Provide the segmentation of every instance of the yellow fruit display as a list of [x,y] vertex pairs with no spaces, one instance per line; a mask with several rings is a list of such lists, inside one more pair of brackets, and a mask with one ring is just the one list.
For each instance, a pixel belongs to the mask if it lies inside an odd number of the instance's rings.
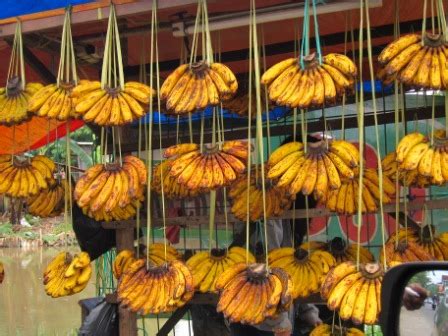
[[282,145],[273,152],[269,158],[267,178],[273,180],[278,187],[285,188],[290,195],[294,195],[300,191],[305,195],[309,195],[313,194],[317,200],[326,200],[332,189],[337,191],[341,186],[341,182],[344,178],[350,180],[354,178],[355,174],[354,168],[358,167],[359,161],[359,153],[356,147],[349,142],[341,140],[334,140],[329,142],[321,141],[307,144],[307,154],[304,153],[304,145],[299,142],[292,142]]
[[27,83],[24,88],[19,77],[9,79],[6,87],[0,88],[0,124],[5,125],[16,125],[29,119],[32,115],[28,108],[28,103],[30,99],[37,91],[41,89],[42,84],[38,83]]
[[[247,185],[247,176],[245,173],[233,183],[231,185],[229,189],[228,194],[232,202],[231,212],[241,221],[246,221],[246,216],[249,211],[249,221],[255,221],[263,218],[263,198],[261,181],[257,181],[255,169],[252,171],[250,184],[248,190]],[[286,210],[290,208],[294,199],[294,196],[289,196],[284,188],[274,186],[270,181],[266,181],[265,188],[266,210],[266,218],[269,218],[273,216],[279,216]],[[247,197],[249,193],[249,207],[247,207]],[[257,176],[261,179],[260,175]]]
[[144,315],[171,312],[184,305],[193,297],[194,291],[193,278],[187,266],[182,262],[178,260],[173,260],[162,265],[156,266],[151,265],[147,268],[145,259],[138,259],[131,264],[121,276],[118,287],[118,299],[121,306]]
[[321,250],[326,251],[332,254],[335,259],[337,264],[347,261],[357,262],[357,252],[359,247],[360,255],[360,262],[363,263],[374,262],[374,257],[370,251],[366,248],[355,243],[347,244],[345,240],[340,237],[334,237],[331,241],[327,242],[322,242],[314,241],[306,242],[300,245],[300,248],[307,250]]
[[269,99],[279,106],[287,106],[291,108],[307,108],[313,106],[320,107],[326,104],[334,104],[337,98],[354,89],[354,81],[357,75],[357,69],[355,64],[346,56],[341,54],[331,53],[323,57],[320,65],[314,54],[304,57],[304,68],[302,69],[299,59],[295,58],[290,58],[282,61],[274,65],[265,72],[261,78],[261,83],[267,86]]
[[338,325],[336,325],[332,326],[324,323],[317,326],[310,332],[309,336],[362,336],[366,335],[360,330],[356,328],[348,328],[342,327],[342,328]]
[[399,169],[399,164],[396,160],[396,152],[394,151],[386,155],[382,161],[383,175],[388,177],[394,183],[396,183],[397,178],[400,185],[408,187],[412,187],[425,188],[431,185],[431,178],[427,176],[420,175],[417,168],[410,170],[405,170]]
[[59,215],[64,210],[65,202],[65,198],[67,186],[67,180],[58,179],[51,185],[49,185],[49,188],[44,190],[37,194],[27,198],[27,209],[30,214],[44,218],[47,217],[53,217]]
[[[255,98],[255,86],[253,86],[252,98],[249,98],[248,89],[246,86],[243,90],[240,86],[236,95],[231,99],[222,103],[222,108],[236,114],[241,117],[249,117],[249,107],[250,109],[251,117],[256,119],[257,109],[257,103]],[[269,101],[265,102],[267,97],[264,86],[261,89],[261,105],[263,112],[267,105],[269,111],[272,107]]]
[[274,267],[267,271],[265,264],[251,264],[239,263],[228,268],[217,281],[216,287],[220,292],[217,308],[217,312],[222,312],[227,319],[233,323],[239,323],[255,325],[261,323],[267,318],[275,318],[281,311],[288,311],[292,303],[292,283],[288,275],[281,269]]
[[375,263],[360,264],[358,271],[355,263],[348,261],[340,264],[330,270],[323,281],[321,289],[321,295],[323,299],[327,301],[328,308],[333,311],[337,310],[342,320],[350,320],[356,325],[365,324],[370,325],[377,324],[379,314],[381,310],[381,288],[383,276],[383,272],[380,265]]
[[395,79],[410,87],[430,89],[436,90],[448,88],[448,69],[446,65],[447,59],[448,51],[444,36],[441,34],[436,34],[426,33],[422,40],[421,34],[410,34],[402,36],[388,45],[379,55],[378,60],[382,67],[377,77],[389,83]]
[[81,252],[73,256],[68,252],[60,252],[50,263],[46,268],[43,275],[43,282],[47,295],[56,298],[75,294],[81,292],[87,285],[91,277],[92,269],[89,255],[85,252]]
[[294,299],[299,298],[303,298],[315,293],[318,293],[324,277],[328,272],[336,263],[336,261],[332,255],[326,251],[316,250],[309,252],[301,248],[297,249],[297,250],[291,247],[285,247],[272,250],[268,255],[269,264],[273,267],[277,267],[286,271],[291,278],[293,283],[293,289],[291,294]]
[[[229,251],[222,249],[212,249],[210,252],[206,251],[202,251],[198,252],[188,259],[186,263],[187,266],[190,270],[193,277],[193,282],[196,290],[203,293],[208,292],[216,292],[217,290],[216,286],[217,282],[225,271],[229,268],[238,263],[246,263],[246,250],[240,247],[230,247]],[[248,263],[255,263],[255,258],[249,251],[248,258]]]
[[114,163],[110,164],[98,164],[93,166],[86,170],[76,184],[74,192],[74,198],[78,205],[86,215],[99,221],[121,220],[133,217],[136,213],[136,209],[144,198],[143,194],[145,186],[147,182],[147,171],[144,162],[135,156],[128,155],[123,158],[123,164]]
[[46,156],[41,155],[37,155],[30,159],[7,155],[0,155],[0,194],[5,194],[11,197],[20,198],[27,198],[38,194],[39,192],[48,188],[51,181],[54,181],[53,177],[56,167],[54,162]]
[[221,149],[217,146],[205,146],[204,152],[200,152],[199,147],[195,144],[189,143],[176,145],[168,148],[164,151],[164,156],[172,161],[169,172],[171,176],[175,178],[178,183],[195,192],[202,190],[212,190],[232,183],[241,174],[246,170],[246,161],[248,154],[249,147],[246,141],[233,140],[224,142]]
[[166,79],[160,89],[160,98],[165,102],[167,114],[182,115],[205,109],[209,105],[217,105],[221,102],[231,99],[236,93],[238,88],[238,83],[234,74],[226,65],[219,63],[208,64],[202,61],[191,64],[184,64],[175,69]]
[[84,80],[71,90],[71,95],[74,104],[75,114],[80,115],[87,123],[94,123],[101,126],[115,126],[127,124],[144,116],[149,105],[155,95],[155,91],[147,85],[137,82],[126,82],[123,88],[101,88],[101,82]]

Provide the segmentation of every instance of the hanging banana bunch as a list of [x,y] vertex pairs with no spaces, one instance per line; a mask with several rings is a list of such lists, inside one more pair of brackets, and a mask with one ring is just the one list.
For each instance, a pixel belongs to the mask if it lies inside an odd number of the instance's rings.
[[358,270],[354,262],[348,261],[336,266],[329,271],[324,280],[321,289],[321,295],[324,300],[327,300],[327,306],[332,311],[337,310],[341,319],[346,320],[350,320],[356,324],[366,324],[371,325],[377,323],[379,314],[381,310],[381,287],[383,276],[383,272],[379,264],[374,263],[360,264]]
[[355,243],[346,244],[348,243],[340,237],[334,237],[331,241],[327,242],[322,242],[314,241],[306,242],[300,245],[300,249],[313,251],[314,250],[321,250],[326,251],[332,254],[335,259],[337,264],[348,261],[356,262],[357,258],[357,252],[359,248],[360,254],[360,262],[365,263],[374,262],[374,257],[370,251],[366,248]]
[[317,326],[310,332],[309,336],[362,336],[366,335],[360,330],[356,328],[350,328],[342,327],[338,325],[334,325],[332,326],[324,323]]
[[352,144],[343,140],[335,140],[330,142],[322,141],[314,143],[308,143],[306,152],[305,154],[303,144],[299,142],[292,142],[281,146],[272,153],[268,161],[268,169],[267,178],[277,181],[275,185],[286,189],[291,196],[301,191],[305,195],[310,195],[313,193],[317,200],[326,199],[331,190],[336,190],[341,187],[343,179],[352,180],[355,176],[354,168],[358,167],[359,161],[359,153],[356,147]]
[[[235,96],[231,99],[222,103],[222,108],[236,114],[241,117],[249,117],[249,106],[251,113],[251,118],[256,119],[256,100],[252,98],[249,98],[248,89],[248,85],[240,86]],[[261,106],[264,107],[268,106],[268,111],[273,107],[268,100],[266,103],[267,94],[266,96],[265,87],[261,87],[261,100],[262,98]],[[255,97],[255,92],[253,92],[251,97]],[[254,85],[252,90],[255,91]]]
[[25,121],[31,117],[28,108],[28,101],[36,92],[42,88],[42,84],[38,83],[26,83],[25,72],[25,65],[23,55],[23,45],[21,29],[21,22],[17,21],[8,72],[6,87],[0,88],[0,124],[7,125],[16,125]]
[[244,141],[234,140],[236,141],[227,141],[222,144],[222,150],[218,146],[206,145],[203,154],[199,149],[199,145],[192,143],[180,144],[169,147],[164,152],[164,157],[172,160],[169,170],[169,174],[176,179],[177,183],[182,185],[194,193],[207,190],[212,190],[232,183],[240,174],[244,173],[246,166],[246,161],[248,154],[248,144]]
[[95,165],[86,170],[75,186],[74,197],[78,205],[86,215],[98,221],[124,220],[133,217],[136,213],[136,209],[144,198],[143,192],[147,181],[147,171],[144,162],[135,156],[128,155],[123,158],[123,164],[116,163]]
[[50,217],[54,217],[60,215],[64,209],[64,205],[65,197],[67,186],[67,181],[64,179],[58,178],[55,179],[53,184],[49,185],[49,188],[42,191],[40,193],[27,198],[27,209],[30,214],[34,216],[38,216],[42,218]]
[[147,108],[156,92],[147,85],[137,82],[124,82],[124,75],[120,40],[114,5],[111,5],[104,52],[104,57],[101,78],[101,82],[95,81],[82,81],[72,90],[72,96],[75,100],[75,112],[83,117],[84,121],[102,126],[115,126],[127,124],[145,115]]
[[5,194],[12,197],[25,198],[36,195],[41,191],[47,189],[50,183],[54,180],[53,177],[56,167],[53,161],[42,155],[38,155],[30,159],[26,158],[21,158],[16,156],[6,155],[0,155],[0,194]]
[[[247,189],[248,178],[246,173],[242,175],[233,183],[232,183],[229,189],[228,195],[232,202],[231,212],[241,221],[246,221],[247,214],[249,211],[249,217],[252,222],[262,219],[263,215],[263,193],[261,182],[256,180],[262,177],[256,173],[257,167],[253,167],[251,175],[249,189]],[[296,196],[289,196],[284,188],[278,187],[274,185],[269,181],[265,181],[266,218],[270,218],[274,216],[280,216],[284,211],[290,208],[295,197]],[[247,194],[249,194],[249,208],[247,205]]]
[[75,294],[81,292],[87,285],[92,273],[92,269],[89,256],[86,252],[82,252],[74,256],[73,256],[68,252],[61,252],[54,258],[46,268],[43,275],[43,282],[47,295],[56,298]]
[[[356,178],[351,180],[347,179],[342,179],[340,188],[329,192],[325,205],[330,210],[342,214],[352,215],[356,213],[358,209],[358,194],[359,186],[357,177],[359,176],[359,171],[356,167],[354,170]],[[364,171],[362,194],[362,212],[377,212],[379,205],[381,192],[379,185],[379,178],[378,173],[375,169],[367,168]],[[383,175],[383,192],[382,199],[384,204],[391,203],[396,193],[395,183],[385,175]]]

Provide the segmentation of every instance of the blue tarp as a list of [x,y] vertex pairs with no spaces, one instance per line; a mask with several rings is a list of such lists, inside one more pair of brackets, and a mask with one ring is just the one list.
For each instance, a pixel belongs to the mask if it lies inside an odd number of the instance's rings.
[[55,9],[64,8],[70,5],[76,5],[94,2],[94,0],[33,0],[35,1],[27,0],[1,0],[2,8],[0,12],[0,19],[2,19],[35,13],[51,10]]

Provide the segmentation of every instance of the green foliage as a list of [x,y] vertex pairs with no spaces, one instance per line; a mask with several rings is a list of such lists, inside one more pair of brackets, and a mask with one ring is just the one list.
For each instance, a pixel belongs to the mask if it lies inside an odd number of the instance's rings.
[[416,283],[421,284],[424,288],[429,290],[429,288],[432,283],[432,282],[428,274],[428,272],[420,272],[415,275],[409,280],[409,283]]
[[0,237],[5,236],[9,236],[14,235],[14,233],[12,229],[12,224],[8,222],[3,222],[5,223],[0,223]]
[[38,225],[40,224],[41,220],[41,218],[40,217],[36,217],[30,214],[25,214],[24,216],[28,223],[33,226]]
[[70,223],[64,221],[57,225],[53,228],[53,234],[56,235],[63,233],[70,232],[72,231],[72,227]]
[[380,326],[379,325],[375,325],[371,326],[365,325],[364,327],[364,331],[365,335],[379,336],[383,336],[383,334]]

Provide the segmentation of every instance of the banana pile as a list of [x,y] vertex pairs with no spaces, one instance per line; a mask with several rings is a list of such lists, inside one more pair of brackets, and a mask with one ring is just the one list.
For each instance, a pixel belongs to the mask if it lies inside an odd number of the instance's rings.
[[[193,197],[197,196],[200,192],[200,190],[190,190],[185,186],[177,182],[177,178],[172,176],[169,172],[174,160],[175,159],[169,159],[162,161],[153,168],[153,171],[151,185],[151,189],[161,195],[162,193],[162,186],[163,188],[163,192],[165,197],[169,199],[180,199]],[[163,177],[163,183],[161,182]]]
[[304,58],[305,68],[302,69],[298,58],[291,58],[281,61],[270,68],[261,76],[261,83],[268,86],[269,99],[279,106],[287,106],[291,108],[307,108],[313,106],[320,107],[326,104],[334,104],[337,98],[342,96],[345,92],[353,90],[354,82],[357,75],[357,69],[355,64],[347,57],[340,54],[332,53],[323,57],[322,64],[319,64],[314,53]]
[[3,281],[5,276],[5,272],[3,263],[0,260],[0,285]]
[[381,53],[378,58],[379,63],[384,67],[380,72],[379,77],[384,78],[388,81],[396,79],[406,85],[411,87],[438,90],[448,88],[448,77],[447,58],[448,50],[443,34],[437,35],[427,33],[422,40],[421,34],[411,34],[403,36],[388,45]]
[[321,324],[317,326],[310,332],[309,336],[363,336],[366,334],[360,330],[356,328],[349,328],[341,327],[337,325],[336,325]]
[[336,190],[340,188],[342,179],[353,179],[355,175],[354,168],[358,167],[359,159],[359,153],[356,147],[351,143],[341,140],[335,140],[330,142],[322,141],[314,143],[308,143],[307,148],[307,154],[304,153],[304,145],[299,142],[292,142],[282,145],[273,152],[269,158],[268,165],[269,169],[267,175],[269,179],[276,180],[276,186],[286,188],[290,195],[294,195],[300,191],[305,195],[309,195],[313,193],[317,200],[325,199],[331,190]]
[[125,249],[118,253],[113,263],[113,271],[114,277],[118,280],[119,280],[124,272],[128,269],[130,265],[136,261],[134,251],[129,250]]
[[30,115],[28,108],[28,101],[43,85],[39,83],[27,83],[23,91],[20,78],[16,77],[9,80],[6,87],[0,88],[0,124],[7,125],[11,125],[18,124],[28,119]]
[[213,63],[209,65],[202,61],[191,64],[184,64],[175,69],[166,79],[160,89],[160,98],[166,102],[166,110],[168,114],[180,115],[190,113],[199,110],[203,110],[209,105],[217,105],[221,102],[231,99],[237,91],[238,87],[238,83],[236,78],[232,71],[225,65],[220,63]]
[[[84,80],[71,90],[71,97],[74,104],[75,114],[83,117],[84,121],[102,126],[114,126],[127,124],[145,115],[147,107],[155,94],[154,90],[147,85],[137,82],[126,82],[124,88],[107,88],[102,89],[100,81],[92,81]],[[44,100],[51,99],[50,96],[54,94],[49,91],[40,99]]]
[[425,186],[429,184],[436,185],[441,185],[448,182],[448,153],[445,149],[448,144],[448,140],[444,130],[438,130],[434,132],[434,142],[432,146],[427,137],[422,134],[417,132],[411,133],[402,138],[399,143],[396,150],[396,160],[398,163],[398,170],[407,172],[411,177],[404,176],[404,181],[415,181],[419,185]]
[[[205,251],[198,252],[188,259],[186,263],[191,272],[195,289],[203,293],[210,292],[217,292],[216,284],[218,280],[227,269],[238,263],[246,263],[246,250],[240,247],[231,247],[228,251],[221,249],[213,249],[209,252]],[[249,251],[248,258],[248,263],[255,263],[255,258]]]
[[366,248],[355,243],[351,244],[347,244],[345,240],[340,237],[334,237],[331,241],[327,242],[312,241],[303,243],[300,246],[301,249],[308,250],[321,250],[326,251],[332,254],[336,261],[336,265],[346,261],[350,261],[357,262],[357,251],[359,247],[360,253],[360,262],[363,263],[374,262],[374,257],[370,251]]
[[53,180],[53,174],[56,168],[55,163],[44,155],[37,155],[30,159],[25,158],[25,159],[9,155],[0,155],[0,194],[5,194],[12,197],[21,198],[26,198],[38,194],[39,192],[48,188],[49,182]]
[[[256,118],[257,108],[257,103],[255,99],[249,97],[248,91],[247,87],[243,88],[240,87],[236,95],[231,99],[222,103],[222,108],[236,114],[241,117],[249,117],[249,106],[251,113],[251,118]],[[265,88],[261,86],[261,106],[264,110],[267,105],[269,111],[272,106],[266,100],[267,96],[266,95]],[[253,88],[252,97],[255,97],[255,88]]]
[[67,180],[63,179],[58,179],[53,182],[55,183],[50,184],[48,189],[44,189],[39,193],[35,195],[28,197],[26,201],[27,205],[27,209],[30,214],[34,216],[38,216],[42,218],[58,216],[64,210],[65,202],[65,197]]
[[408,187],[412,187],[425,188],[431,185],[431,178],[427,176],[420,175],[418,171],[418,166],[416,169],[407,171],[399,169],[399,165],[396,159],[396,152],[394,151],[386,155],[382,161],[383,175],[387,176],[391,180],[395,183],[398,178],[398,184]]
[[[355,178],[351,180],[346,179],[342,179],[341,187],[338,189],[330,191],[325,204],[329,210],[342,214],[352,215],[356,213],[358,209],[358,196],[359,186],[357,177],[359,176],[359,169],[354,168]],[[376,169],[366,168],[364,172],[362,194],[362,212],[376,212],[378,209],[381,194],[379,186],[379,177]],[[386,204],[391,202],[396,193],[395,183],[389,179],[386,175],[383,175],[383,203]]]
[[[72,83],[61,83],[59,87],[55,84],[50,84],[43,87],[34,94],[29,101],[28,106],[29,111],[33,112],[39,116],[64,121],[70,118],[74,118],[78,117],[74,109],[74,100],[71,95],[71,92],[74,86]],[[82,85],[90,81],[81,80],[79,85]]]
[[[232,201],[231,211],[240,221],[246,221],[246,216],[249,211],[249,220],[253,222],[263,218],[263,196],[262,185],[260,181],[257,182],[256,174],[254,170],[251,175],[251,179],[249,189],[247,189],[247,175],[245,174],[236,180],[231,186],[229,190],[228,195]],[[291,207],[294,197],[288,196],[285,189],[280,187],[274,186],[268,181],[266,181],[265,186],[266,210],[266,218],[270,218],[273,216],[278,216]],[[249,192],[249,209],[247,206],[247,196]]]
[[74,256],[67,252],[61,252],[54,258],[46,268],[43,275],[43,283],[45,287],[46,294],[54,298],[56,298],[71,295],[81,292],[87,285],[92,273],[92,269],[88,253],[82,252]]
[[186,266],[180,260],[173,260],[166,264],[158,266],[150,266],[148,270],[146,267],[146,260],[142,259],[138,259],[132,263],[122,275],[118,287],[118,299],[122,306],[132,311],[144,315],[171,312],[184,305],[194,296],[194,289],[193,280],[190,272]]
[[147,181],[147,171],[144,162],[135,156],[128,155],[123,158],[123,165],[113,163],[111,164],[98,164],[90,167],[78,181],[75,187],[74,194],[74,198],[77,202],[78,206],[83,209],[84,213],[97,220],[104,220],[109,221],[114,219],[119,220],[127,219],[134,216],[141,200],[143,200],[143,191]]
[[328,272],[336,263],[336,261],[332,255],[326,251],[316,250],[309,252],[300,248],[296,250],[291,247],[285,247],[272,250],[268,255],[269,264],[273,267],[277,267],[286,271],[292,280],[293,286],[292,295],[293,299],[307,297],[312,294],[318,293],[324,277]]
[[188,143],[175,145],[166,149],[163,156],[169,159],[173,159],[170,169],[170,175],[174,177],[178,183],[195,192],[214,189],[230,184],[241,174],[246,170],[246,161],[248,154],[248,142],[237,140],[223,142],[221,150],[216,146],[212,147],[206,145],[203,153],[201,153],[197,144]]
[[381,288],[383,273],[379,264],[374,263],[360,264],[359,270],[357,270],[356,264],[350,261],[348,261],[338,265],[330,270],[326,276],[321,288],[321,295],[324,300],[327,300],[327,305],[330,310],[338,310],[340,318],[344,320],[350,320],[356,324],[366,324],[371,325],[377,323],[379,314],[381,310]]
[[217,309],[218,312],[222,312],[227,319],[232,323],[239,323],[255,325],[261,323],[267,318],[273,318],[280,312],[289,310],[293,300],[291,295],[292,287],[292,282],[286,273],[281,269],[274,267],[267,271],[265,264],[250,264],[240,263],[234,265],[226,270],[217,281],[216,286],[220,293]]

